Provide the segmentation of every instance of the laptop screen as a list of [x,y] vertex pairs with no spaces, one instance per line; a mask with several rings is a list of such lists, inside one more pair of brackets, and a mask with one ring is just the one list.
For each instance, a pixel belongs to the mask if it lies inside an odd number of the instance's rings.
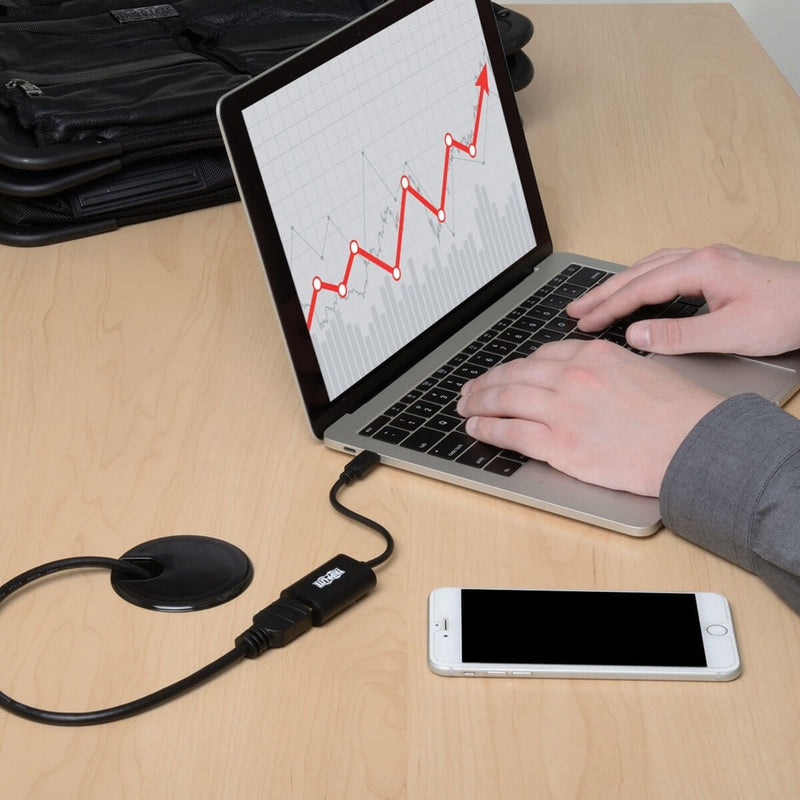
[[241,109],[242,116],[328,397],[335,399],[532,250],[537,244],[474,0],[434,0]]

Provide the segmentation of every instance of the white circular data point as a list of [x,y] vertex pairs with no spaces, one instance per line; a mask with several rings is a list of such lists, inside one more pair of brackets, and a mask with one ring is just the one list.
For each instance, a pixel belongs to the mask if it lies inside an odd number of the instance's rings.
[[477,152],[475,145],[470,145],[469,149],[469,153],[470,157],[474,158],[476,156]]
[[395,281],[399,281],[401,277],[401,271],[399,267],[395,267],[392,271],[392,276]]
[[339,296],[343,298],[346,297],[347,293],[347,287],[344,283],[340,283],[338,287],[338,292]]
[[318,276],[313,278],[312,284],[313,288],[315,291],[319,291],[321,289],[322,283],[321,279]]
[[409,180],[407,176],[403,175],[400,180],[401,186],[404,190],[409,188]]
[[359,245],[357,241],[353,239],[350,243],[350,249],[351,253],[356,254],[357,254],[359,249]]
[[446,217],[445,210],[443,209],[439,209],[437,213],[437,217],[439,221],[439,222],[443,223],[444,222]]
[[447,133],[445,136],[445,143],[447,147],[451,147],[453,143],[453,138],[451,134]]

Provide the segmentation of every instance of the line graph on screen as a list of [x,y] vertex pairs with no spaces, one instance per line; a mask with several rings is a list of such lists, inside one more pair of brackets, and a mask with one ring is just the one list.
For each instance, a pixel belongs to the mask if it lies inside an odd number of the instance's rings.
[[348,255],[341,278],[334,282],[315,275],[312,280],[312,292],[306,322],[308,329],[312,328],[318,299],[321,293],[330,292],[344,300],[348,294],[348,285],[354,264],[360,258],[391,276],[394,281],[399,282],[403,274],[401,264],[405,229],[406,209],[409,198],[423,207],[438,223],[443,224],[447,218],[446,205],[453,152],[461,152],[473,160],[477,155],[477,146],[484,106],[485,97],[489,94],[489,87],[487,65],[484,64],[475,83],[478,90],[478,96],[472,135],[469,141],[461,141],[447,131],[444,136],[444,153],[440,194],[433,200],[413,185],[408,173],[400,176],[401,193],[399,203],[399,212],[393,261],[389,262],[360,244],[356,238],[349,240]]

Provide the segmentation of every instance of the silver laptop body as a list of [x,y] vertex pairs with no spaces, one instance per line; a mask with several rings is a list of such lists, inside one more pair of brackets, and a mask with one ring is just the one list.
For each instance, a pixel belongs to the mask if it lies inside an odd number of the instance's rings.
[[[412,446],[373,435],[389,413],[403,413],[405,422],[418,418],[405,412],[428,394],[438,378],[462,367],[472,342],[488,330],[501,330],[509,313],[548,285],[558,285],[565,269],[614,273],[624,267],[577,255],[554,252],[489,0],[393,0],[223,97],[217,106],[220,125],[267,277],[312,430],[330,448],[354,454],[366,449],[377,452],[384,463],[631,535],[651,535],[661,524],[657,499],[604,489],[572,479],[541,463],[507,453],[468,456],[440,442],[461,441],[456,430],[439,431],[433,447],[417,432]],[[800,355],[758,361],[734,356],[653,356],[726,396],[751,391],[783,405],[800,386]],[[434,386],[435,399],[450,395]]]

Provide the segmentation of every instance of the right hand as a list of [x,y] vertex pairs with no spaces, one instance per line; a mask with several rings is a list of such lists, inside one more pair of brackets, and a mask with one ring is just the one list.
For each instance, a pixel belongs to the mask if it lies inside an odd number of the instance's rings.
[[774,355],[800,348],[800,263],[750,254],[729,246],[717,245],[700,249],[661,250],[643,259],[570,304],[566,311],[579,319],[578,328],[585,331],[598,331],[642,306],[666,302],[679,295],[704,297],[710,313],[682,319],[653,319],[634,322],[627,328],[627,341],[632,347],[652,352],[670,354],[697,352],[734,353],[747,356]]

